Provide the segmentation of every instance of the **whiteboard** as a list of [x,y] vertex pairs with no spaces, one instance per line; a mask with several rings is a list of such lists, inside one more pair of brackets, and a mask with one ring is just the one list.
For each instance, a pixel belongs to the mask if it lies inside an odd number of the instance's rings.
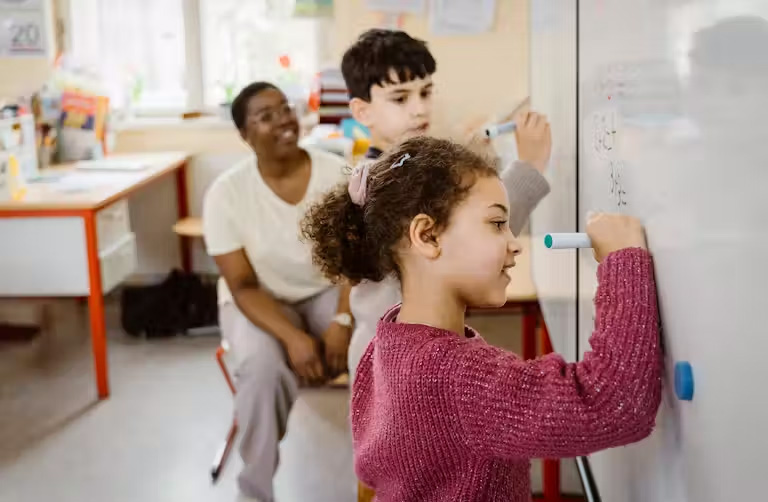
[[[590,463],[602,501],[713,502],[736,500],[764,500],[766,490],[760,466],[768,446],[763,427],[768,421],[768,403],[757,383],[768,378],[764,357],[768,350],[764,316],[768,295],[768,109],[768,2],[756,0],[579,0],[577,16],[577,67],[578,111],[576,123],[558,125],[578,139],[577,159],[570,167],[577,173],[577,221],[584,222],[588,210],[618,211],[638,216],[645,224],[656,267],[667,374],[677,361],[689,361],[693,367],[696,386],[693,402],[677,401],[668,378],[655,434],[639,444],[591,455]],[[579,354],[584,353],[592,327],[596,267],[589,251],[581,251],[577,262],[578,336]],[[568,2],[552,0],[533,0],[532,22],[538,11],[550,12]],[[533,24],[532,51],[550,39],[541,25]],[[532,58],[532,66],[555,77],[559,72],[550,61]],[[542,268],[558,259],[538,248],[533,258]],[[560,225],[535,213],[533,228]],[[570,202],[553,201],[564,213]],[[551,321],[545,308],[549,329],[563,320]],[[532,88],[533,105],[538,107],[536,87]],[[572,183],[553,176],[553,184]],[[561,88],[566,95],[574,88]]]

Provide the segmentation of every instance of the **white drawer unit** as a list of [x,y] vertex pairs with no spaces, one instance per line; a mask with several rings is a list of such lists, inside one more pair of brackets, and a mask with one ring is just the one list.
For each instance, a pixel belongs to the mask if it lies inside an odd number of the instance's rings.
[[129,277],[137,269],[137,254],[136,239],[134,233],[128,233],[112,247],[104,251],[100,252],[100,264],[102,288],[104,293],[108,293]]
[[[45,218],[0,218],[0,296],[23,297],[86,296],[90,291],[85,230],[83,220],[77,217]],[[105,248],[100,245],[99,255],[102,287],[105,294],[127,279],[137,268],[137,255],[135,235],[130,232],[123,232],[121,238],[115,238],[111,246]]]
[[120,200],[107,207],[100,210],[96,216],[96,220],[98,247],[100,253],[112,247],[119,242],[122,242],[131,231],[129,208],[128,204],[126,200]]

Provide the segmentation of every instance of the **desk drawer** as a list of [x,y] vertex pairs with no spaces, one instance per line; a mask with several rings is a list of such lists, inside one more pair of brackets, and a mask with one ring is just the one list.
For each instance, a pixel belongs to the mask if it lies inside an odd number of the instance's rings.
[[135,235],[129,232],[112,247],[100,253],[101,282],[104,294],[109,292],[129,277],[137,269],[137,251]]
[[129,211],[127,200],[121,200],[99,211],[96,216],[97,235],[99,252],[105,251],[114,247],[117,243],[122,241],[131,231]]

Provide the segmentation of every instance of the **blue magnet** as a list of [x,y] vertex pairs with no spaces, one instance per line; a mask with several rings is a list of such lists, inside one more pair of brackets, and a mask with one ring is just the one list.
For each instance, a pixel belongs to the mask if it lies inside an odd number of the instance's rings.
[[674,369],[674,385],[676,396],[681,400],[688,401],[692,401],[694,394],[694,380],[692,367],[689,362],[686,361],[676,362]]

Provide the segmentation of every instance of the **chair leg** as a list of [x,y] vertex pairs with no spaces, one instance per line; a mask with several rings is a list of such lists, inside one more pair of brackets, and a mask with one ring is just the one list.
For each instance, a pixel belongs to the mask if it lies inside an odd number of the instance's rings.
[[237,434],[238,428],[236,421],[233,420],[233,422],[230,428],[225,441],[217,452],[211,471],[211,478],[213,483],[216,483],[227,461],[232,449]]
[[[229,457],[237,435],[238,427],[236,419],[233,419],[225,441],[219,449],[214,459],[213,465],[210,471],[212,482],[216,483]],[[224,357],[227,351],[225,347],[220,346],[217,350],[216,357],[217,362],[223,374],[227,384],[234,397],[236,390],[225,362]]]

